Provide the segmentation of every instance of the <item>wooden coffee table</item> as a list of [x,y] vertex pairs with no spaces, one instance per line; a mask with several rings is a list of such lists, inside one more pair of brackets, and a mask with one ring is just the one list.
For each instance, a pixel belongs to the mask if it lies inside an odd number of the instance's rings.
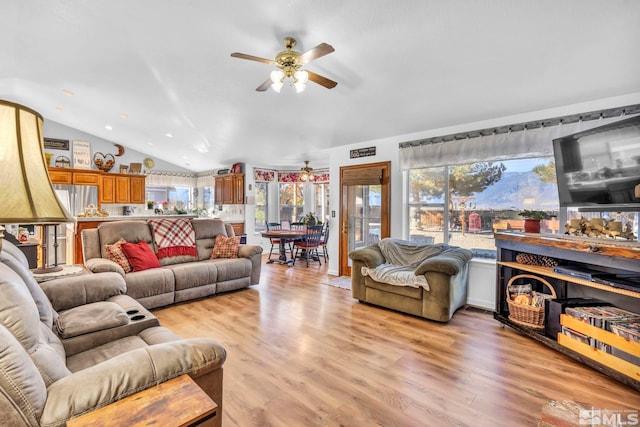
[[153,426],[174,427],[190,426],[216,416],[217,404],[187,375],[183,375],[142,391],[91,412],[72,419],[67,422],[67,427],[91,426],[96,427],[126,426],[131,427]]

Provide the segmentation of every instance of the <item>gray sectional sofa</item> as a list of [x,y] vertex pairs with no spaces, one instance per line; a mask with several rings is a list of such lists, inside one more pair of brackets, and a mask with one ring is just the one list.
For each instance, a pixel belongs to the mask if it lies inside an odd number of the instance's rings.
[[27,258],[16,246],[7,241],[2,242],[2,232],[0,228],[0,425],[10,427],[40,426],[45,427],[63,426],[71,419],[182,375],[187,375],[219,405],[216,414],[202,425],[221,427],[222,409],[223,367],[226,357],[226,350],[215,340],[203,338],[182,339],[166,328],[159,325],[158,319],[125,293],[124,277],[114,272],[76,276],[66,276],[38,284],[29,270]]
[[105,222],[96,229],[82,230],[82,239],[84,263],[91,272],[118,272],[126,281],[126,294],[137,300],[147,309],[155,308],[238,289],[258,284],[260,279],[262,247],[255,245],[240,245],[237,258],[226,258],[210,259],[217,235],[234,236],[233,228],[219,219],[198,218],[190,220],[195,236],[196,256],[177,256],[164,259],[161,267],[125,273],[122,267],[108,258],[105,245],[112,245],[122,238],[128,242],[135,243],[145,241],[157,252],[158,246],[154,238],[154,229],[151,223],[145,220],[134,220]]

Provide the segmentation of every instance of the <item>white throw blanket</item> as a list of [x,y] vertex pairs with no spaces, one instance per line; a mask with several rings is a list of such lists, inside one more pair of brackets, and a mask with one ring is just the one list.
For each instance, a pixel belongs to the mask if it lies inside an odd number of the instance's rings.
[[378,245],[386,262],[374,268],[362,267],[361,271],[364,276],[369,276],[374,280],[378,282],[399,286],[422,287],[428,291],[429,285],[424,275],[416,275],[414,272],[421,262],[440,253],[445,249],[442,245],[427,245],[389,238],[385,238],[380,241]]

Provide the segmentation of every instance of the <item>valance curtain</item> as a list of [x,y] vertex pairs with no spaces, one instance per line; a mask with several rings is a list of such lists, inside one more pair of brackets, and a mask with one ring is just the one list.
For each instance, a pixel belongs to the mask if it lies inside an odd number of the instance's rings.
[[195,174],[188,174],[175,172],[157,171],[152,171],[147,175],[146,182],[146,186],[178,186],[194,188],[196,187],[196,178]]
[[551,156],[553,155],[552,141],[557,138],[624,119],[629,117],[613,117],[553,126],[496,134],[443,142],[411,145],[400,149],[400,165],[402,170],[460,164]]
[[200,188],[209,187],[214,187],[215,185],[215,175],[211,172],[205,172],[207,173],[202,173],[197,175],[196,180],[196,187]]
[[275,171],[273,170],[254,168],[254,181],[257,182],[271,182],[275,180]]
[[[278,171],[278,181],[282,183],[288,183],[303,182],[302,178],[302,173],[295,171]],[[309,182],[316,183],[320,183],[329,182],[330,176],[329,172],[325,169],[318,169],[313,171],[309,179]]]

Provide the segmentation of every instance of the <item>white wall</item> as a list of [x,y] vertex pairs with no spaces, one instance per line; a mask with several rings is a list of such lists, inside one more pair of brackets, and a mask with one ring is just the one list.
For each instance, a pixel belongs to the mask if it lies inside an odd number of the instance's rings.
[[[336,217],[331,219],[331,231],[329,243],[329,274],[337,275],[339,266],[338,256],[340,191],[339,182],[339,174],[340,166],[346,166],[387,161],[391,161],[391,237],[408,239],[408,225],[405,213],[407,197],[407,191],[404,187],[403,173],[399,169],[399,143],[431,137],[544,119],[636,104],[640,103],[640,93],[614,97],[498,118],[471,123],[460,124],[421,132],[348,145],[327,150],[329,154],[331,179],[330,188],[330,209],[336,211]],[[468,303],[490,309],[494,309],[495,291],[495,264],[489,266],[485,263],[472,263],[469,280],[470,290]],[[348,158],[350,149],[362,148],[376,146],[376,156],[353,159]]]
[[[109,153],[115,155],[118,151],[113,142],[98,137],[66,126],[54,121],[49,120],[45,120],[43,124],[43,133],[45,138],[65,139],[70,141],[69,146],[71,150],[56,150],[46,149],[45,152],[54,154],[51,163],[54,166],[55,158],[59,156],[65,156],[69,158],[73,168],[72,145],[74,140],[85,141],[91,143],[91,157],[97,152],[105,154]],[[149,157],[153,159],[155,163],[154,170],[168,171],[188,173],[192,172],[176,165],[156,158],[153,155],[145,154],[125,147],[125,152],[123,156],[115,157],[116,163],[111,172],[118,172],[120,164],[127,165],[131,163],[142,163],[145,158]]]

